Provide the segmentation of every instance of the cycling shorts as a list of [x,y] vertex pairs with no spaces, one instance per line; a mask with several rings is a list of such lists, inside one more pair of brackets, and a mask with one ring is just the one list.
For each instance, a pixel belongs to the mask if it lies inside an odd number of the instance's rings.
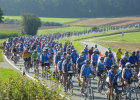
[[51,64],[47,63],[42,62],[41,65],[42,67],[51,66],[49,65]]
[[94,66],[97,66],[97,63],[96,62],[92,62],[93,67]]
[[101,74],[105,71],[98,71],[97,74],[98,77],[101,77]]
[[29,56],[28,58],[24,58],[24,61],[30,61],[31,59]]
[[[113,82],[113,87],[114,89],[117,85],[116,81],[114,84]],[[108,84],[108,88],[110,88],[109,83]]]

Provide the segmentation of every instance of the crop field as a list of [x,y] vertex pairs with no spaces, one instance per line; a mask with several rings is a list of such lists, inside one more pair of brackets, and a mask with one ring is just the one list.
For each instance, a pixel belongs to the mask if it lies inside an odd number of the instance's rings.
[[93,27],[80,27],[76,26],[73,26],[69,27],[65,27],[61,28],[49,29],[38,30],[38,35],[45,34],[49,34],[56,33],[60,32],[58,33],[68,32],[81,31],[88,30],[92,28]]
[[16,36],[20,36],[21,34],[20,30],[10,30],[0,29],[0,39],[3,38],[12,37]]
[[[40,17],[41,21],[46,22],[53,22],[62,24],[71,22],[76,21],[81,19],[77,18],[52,18],[44,17]],[[21,20],[21,17],[19,16],[4,16],[4,19],[12,19]]]
[[97,26],[108,25],[119,26],[132,24],[136,23],[140,23],[140,17],[121,17],[119,18],[91,18],[79,21],[72,23],[70,24],[73,25],[80,25],[83,26],[81,25],[93,26]]

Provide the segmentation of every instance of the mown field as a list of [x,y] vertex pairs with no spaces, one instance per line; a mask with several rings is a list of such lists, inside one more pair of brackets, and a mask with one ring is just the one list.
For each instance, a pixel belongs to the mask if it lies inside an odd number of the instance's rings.
[[131,33],[126,33],[124,36],[124,38],[122,38],[122,35],[116,35],[102,38],[96,39],[92,42],[95,42],[108,48],[109,47],[114,49],[115,52],[117,49],[118,48],[123,48],[121,49],[125,51],[126,50],[132,52],[130,51],[139,50],[140,48],[140,32],[133,32]]
[[[80,20],[80,18],[52,18],[44,17],[40,17],[41,21],[46,22],[53,22],[62,24],[75,21]],[[21,20],[21,17],[19,16],[4,16],[4,19],[12,19]]]
[[82,27],[76,26],[72,26],[70,27],[58,28],[52,29],[48,29],[38,30],[38,35],[45,34],[49,34],[56,33],[60,32],[58,33],[68,32],[72,32],[76,31],[74,32],[78,31],[82,31],[91,29],[93,27]]
[[91,18],[79,21],[74,22],[69,25],[80,25],[83,26],[81,25],[94,26],[99,26],[106,25],[119,26],[132,24],[136,23],[140,23],[140,17],[121,17],[117,18]]

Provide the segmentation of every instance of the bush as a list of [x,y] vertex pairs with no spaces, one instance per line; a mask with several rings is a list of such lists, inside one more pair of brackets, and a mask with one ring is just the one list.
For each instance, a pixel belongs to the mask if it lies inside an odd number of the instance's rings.
[[19,77],[16,78],[10,77],[8,81],[4,83],[3,84],[0,80],[0,99],[5,100],[5,99],[8,100],[62,100],[62,97],[58,94],[60,93],[59,89],[55,86],[51,86],[51,88],[47,88],[47,85],[43,85],[39,82],[35,83],[29,80],[24,77],[19,76]]
[[62,24],[53,22],[41,22],[42,24],[42,26],[62,26]]

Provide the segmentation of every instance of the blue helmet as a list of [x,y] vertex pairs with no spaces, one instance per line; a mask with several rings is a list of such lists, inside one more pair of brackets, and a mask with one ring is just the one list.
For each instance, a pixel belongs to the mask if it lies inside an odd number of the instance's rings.
[[108,56],[112,58],[114,56],[110,53]]

